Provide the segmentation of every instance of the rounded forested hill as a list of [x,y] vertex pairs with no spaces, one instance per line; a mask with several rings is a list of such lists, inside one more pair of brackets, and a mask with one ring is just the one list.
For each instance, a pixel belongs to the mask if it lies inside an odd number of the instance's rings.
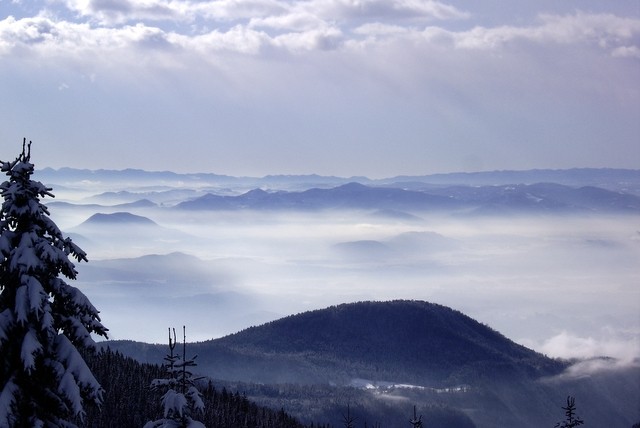
[[220,352],[215,359],[218,374],[240,366],[257,381],[268,382],[279,376],[284,379],[298,375],[308,381],[347,381],[356,377],[380,381],[429,383],[429,385],[471,383],[484,379],[508,378],[534,378],[559,372],[565,365],[515,343],[494,330],[451,308],[422,301],[394,301],[390,302],[363,302],[341,305],[290,316],[219,339],[198,344],[198,352],[206,352],[207,344],[211,344]]
[[88,218],[82,225],[94,225],[117,224],[125,224],[141,226],[146,225],[157,225],[154,221],[146,217],[141,216],[129,213],[130,212],[118,212],[109,214],[101,213],[97,213]]

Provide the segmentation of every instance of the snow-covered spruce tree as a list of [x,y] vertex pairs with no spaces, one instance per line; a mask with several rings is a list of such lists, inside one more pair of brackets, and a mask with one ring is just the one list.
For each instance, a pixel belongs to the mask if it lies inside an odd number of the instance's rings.
[[21,155],[13,162],[0,161],[1,171],[9,177],[0,187],[3,200],[0,216],[0,427],[75,427],[74,421],[82,420],[85,401],[100,404],[102,390],[79,352],[92,350],[95,345],[90,333],[106,337],[107,329],[101,324],[98,312],[84,294],[61,278],[75,279],[77,274],[70,256],[79,261],[86,260],[86,254],[68,238],[64,237],[58,227],[49,217],[48,209],[40,202],[40,198],[53,196],[50,189],[31,178],[35,167],[30,161],[30,146],[24,141]]
[[169,328],[169,354],[164,358],[167,371],[167,378],[152,380],[151,389],[165,391],[161,400],[163,409],[163,419],[147,422],[143,428],[205,428],[204,424],[192,418],[204,413],[204,404],[200,393],[195,384],[199,378],[195,378],[188,367],[196,366],[195,360],[196,356],[190,359],[186,359],[186,331],[183,325],[183,347],[182,358],[174,353],[176,342],[175,328],[173,331],[173,337]]

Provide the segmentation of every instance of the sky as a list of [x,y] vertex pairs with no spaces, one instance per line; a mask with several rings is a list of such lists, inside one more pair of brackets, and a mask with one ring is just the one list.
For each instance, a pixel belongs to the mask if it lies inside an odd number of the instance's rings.
[[0,158],[7,160],[19,152],[23,136],[33,141],[33,159],[37,166],[116,169],[133,168],[257,176],[281,174],[365,175],[372,178],[445,172],[511,169],[590,167],[638,168],[640,161],[640,3],[636,0],[597,1],[585,0],[485,1],[371,0],[0,0]]

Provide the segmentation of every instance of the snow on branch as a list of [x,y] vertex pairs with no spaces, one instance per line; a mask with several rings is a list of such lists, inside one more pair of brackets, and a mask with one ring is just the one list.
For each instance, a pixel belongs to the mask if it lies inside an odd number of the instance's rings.
[[0,169],[9,178],[0,184],[0,193],[3,199],[0,210],[0,335],[1,392],[0,397],[0,426],[43,426],[73,427],[75,418],[84,416],[83,402],[101,403],[103,391],[82,357],[81,352],[96,348],[91,333],[107,337],[107,330],[101,323],[97,310],[80,290],[67,284],[60,276],[75,279],[78,274],[70,257],[80,261],[87,261],[86,253],[63,234],[49,216],[48,208],[40,202],[40,198],[53,195],[50,188],[31,178],[35,168],[31,161],[31,144],[24,139],[21,154],[12,162],[0,162]]

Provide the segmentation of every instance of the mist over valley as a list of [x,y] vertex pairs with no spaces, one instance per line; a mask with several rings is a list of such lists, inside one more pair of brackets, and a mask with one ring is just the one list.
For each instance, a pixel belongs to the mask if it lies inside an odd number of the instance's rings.
[[[320,419],[330,414],[329,397],[350,395],[366,409],[375,389],[391,400],[424,400],[417,392],[473,384],[476,376],[488,369],[457,367],[461,373],[477,373],[468,378],[448,375],[438,380],[407,376],[408,364],[397,362],[386,372],[367,371],[363,358],[352,367],[326,369],[334,359],[311,348],[261,362],[259,355],[269,355],[276,348],[244,354],[222,345],[232,334],[293,315],[354,302],[424,301],[453,308],[534,352],[554,370],[522,381],[514,374],[503,387],[491,382],[474,393],[446,399],[446,408],[463,418],[482,401],[493,416],[470,418],[479,426],[489,426],[499,407],[527,389],[535,402],[529,415],[549,404],[545,396],[561,399],[560,390],[590,391],[616,383],[634,397],[639,393],[621,379],[637,379],[640,350],[639,290],[640,240],[640,174],[636,171],[606,171],[611,180],[603,180],[603,170],[575,171],[572,184],[537,183],[535,172],[521,173],[529,181],[507,184],[489,173],[476,176],[479,184],[459,183],[460,177],[417,178],[404,183],[305,176],[255,179],[174,176],[154,184],[154,173],[123,171],[104,172],[48,170],[44,174],[56,197],[48,202],[53,220],[88,253],[90,263],[79,263],[77,284],[99,309],[113,341],[107,345],[146,362],[161,363],[168,326],[187,325],[189,342],[204,342],[195,346],[203,373],[250,392],[251,399],[272,407],[285,405],[300,417],[306,413],[290,401],[295,394],[313,394],[306,389],[277,398],[248,384],[330,382],[340,388],[322,393]],[[408,344],[425,330],[409,322],[402,331]],[[368,410],[370,418],[396,414],[392,405],[383,411]],[[419,389],[386,389],[393,384],[414,384]],[[321,330],[300,326],[301,333],[313,336]],[[442,347],[442,352],[466,353],[468,349]],[[488,392],[504,388],[494,399],[481,398]],[[200,349],[212,339],[215,351]],[[513,382],[528,386],[516,393]],[[633,419],[633,409],[619,417]],[[371,322],[371,335],[381,331]],[[385,344],[371,345],[373,354]],[[261,378],[259,374],[271,373],[275,378]],[[525,369],[518,362],[514,373]],[[344,350],[345,342],[332,345]],[[539,171],[540,179],[551,173]],[[599,392],[588,399],[601,399]]]
[[[564,357],[610,355],[633,357],[638,352],[637,285],[640,256],[639,197],[615,189],[591,191],[593,196],[580,205],[566,195],[584,195],[587,187],[536,185],[456,186],[457,194],[446,194],[441,185],[434,191],[347,184],[311,177],[281,178],[277,183],[284,189],[301,187],[301,182],[312,181],[307,190],[246,190],[246,178],[234,191],[228,182],[219,183],[216,176],[190,184],[187,179],[155,184],[164,189],[150,191],[142,173],[112,172],[94,182],[63,170],[44,174],[57,197],[49,202],[54,220],[89,254],[90,264],[79,263],[79,282],[96,301],[114,338],[163,343],[165,330],[155,322],[170,312],[177,322],[189,324],[193,341],[211,339],[277,317],[346,302],[365,300],[420,299],[448,305],[492,326],[512,339],[549,354]],[[209,196],[245,201],[275,199],[275,204],[188,209],[184,206]],[[194,311],[188,301],[216,300],[213,296],[244,296],[221,311]],[[540,188],[561,190],[561,199],[552,194],[543,201],[530,190]],[[628,173],[620,187],[638,188],[637,173]],[[513,196],[517,188],[525,188],[524,197],[496,198],[496,193]],[[445,210],[430,194],[453,200]],[[314,202],[291,207],[287,200],[306,200]],[[138,304],[138,310],[129,315],[120,308]],[[160,305],[146,305],[151,297]],[[576,180],[588,176],[581,170]],[[486,208],[489,204],[496,209],[490,214]],[[60,193],[55,181],[63,183]],[[119,315],[109,319],[112,310]],[[470,192],[474,197],[458,196]],[[218,185],[224,190],[213,193]]]

